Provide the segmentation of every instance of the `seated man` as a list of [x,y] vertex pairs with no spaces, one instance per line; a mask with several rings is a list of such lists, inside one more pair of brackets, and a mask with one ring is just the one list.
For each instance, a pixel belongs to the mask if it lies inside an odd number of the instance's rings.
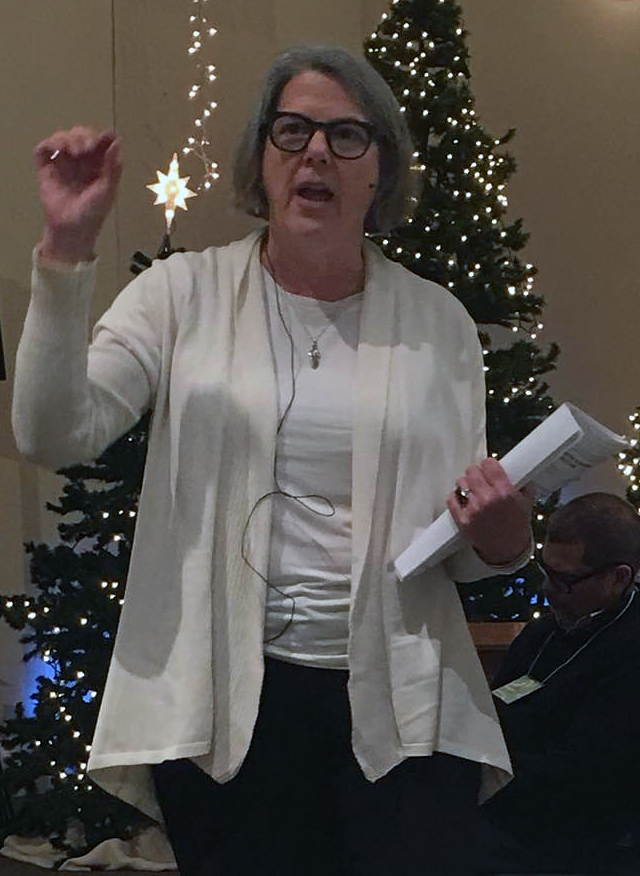
[[640,812],[640,597],[633,582],[640,565],[640,518],[631,504],[609,493],[592,493],[575,499],[552,514],[539,563],[545,577],[543,586],[552,614],[528,624],[509,649],[503,667],[491,687],[513,763],[515,778],[481,808],[479,839],[482,873],[640,873],[637,862],[628,870],[623,856],[636,854],[615,846]]

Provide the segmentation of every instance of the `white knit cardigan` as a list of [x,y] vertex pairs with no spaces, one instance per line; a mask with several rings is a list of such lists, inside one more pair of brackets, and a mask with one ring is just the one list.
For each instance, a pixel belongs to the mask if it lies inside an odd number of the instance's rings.
[[[124,289],[97,325],[87,354],[89,310],[95,265],[67,269],[35,263],[31,301],[17,357],[13,417],[17,445],[29,458],[51,469],[94,458],[151,407],[153,411],[147,461],[124,605],[88,766],[89,775],[105,789],[160,820],[148,764],[188,756],[222,783],[235,776],[247,751],[256,719],[263,675],[264,584],[241,558],[241,533],[255,501],[271,489],[276,435],[276,389],[264,307],[258,232],[228,246],[159,260]],[[386,259],[372,243],[365,242],[366,279],[355,380],[352,488],[352,595],[349,626],[349,683],[354,752],[367,778],[374,782],[406,757],[441,751],[484,763],[482,799],[509,780],[510,762],[483,673],[470,637],[453,581],[483,577],[493,572],[467,547],[448,562],[400,584],[391,563],[417,532],[438,515],[463,468],[485,456],[485,394],[481,354],[474,322],[451,293]],[[249,528],[248,547],[252,565],[267,569],[270,525],[268,503],[262,503]]]

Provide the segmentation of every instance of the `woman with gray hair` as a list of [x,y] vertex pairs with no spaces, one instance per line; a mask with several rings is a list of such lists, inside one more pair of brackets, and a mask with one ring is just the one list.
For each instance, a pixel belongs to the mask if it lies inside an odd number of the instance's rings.
[[[52,469],[94,458],[151,408],[149,445],[126,596],[89,761],[88,773],[97,784],[165,824],[183,876],[214,873],[469,875],[473,870],[465,833],[476,803],[508,780],[510,762],[453,583],[519,567],[530,553],[529,509],[495,460],[485,458],[483,361],[474,324],[452,294],[388,260],[364,235],[404,221],[410,187],[411,146],[401,112],[387,85],[368,65],[341,50],[302,47],[276,58],[238,152],[235,176],[236,202],[267,226],[230,245],[160,260],[125,287],[86,341],[97,234],[114,200],[121,168],[120,145],[114,135],[80,128],[54,134],[35,149],[46,228],[35,254],[32,298],[16,363],[14,430],[22,453]],[[447,504],[469,544],[457,555],[401,584],[391,562]]]

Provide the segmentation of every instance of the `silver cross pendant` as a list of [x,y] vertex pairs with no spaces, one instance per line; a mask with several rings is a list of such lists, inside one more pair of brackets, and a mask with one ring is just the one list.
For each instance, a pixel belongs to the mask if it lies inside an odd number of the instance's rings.
[[319,350],[315,338],[307,354],[310,360],[312,370],[317,370],[320,364],[321,354]]

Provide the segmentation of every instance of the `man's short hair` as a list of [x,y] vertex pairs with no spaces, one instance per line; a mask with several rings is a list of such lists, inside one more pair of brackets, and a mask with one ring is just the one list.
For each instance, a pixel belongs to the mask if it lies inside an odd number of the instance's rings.
[[613,562],[628,563],[637,572],[640,566],[640,518],[635,508],[627,501],[615,495],[603,492],[594,492],[577,497],[555,511],[549,519],[546,538],[550,542],[566,544],[579,542],[585,544],[584,563],[592,568],[597,568]]

